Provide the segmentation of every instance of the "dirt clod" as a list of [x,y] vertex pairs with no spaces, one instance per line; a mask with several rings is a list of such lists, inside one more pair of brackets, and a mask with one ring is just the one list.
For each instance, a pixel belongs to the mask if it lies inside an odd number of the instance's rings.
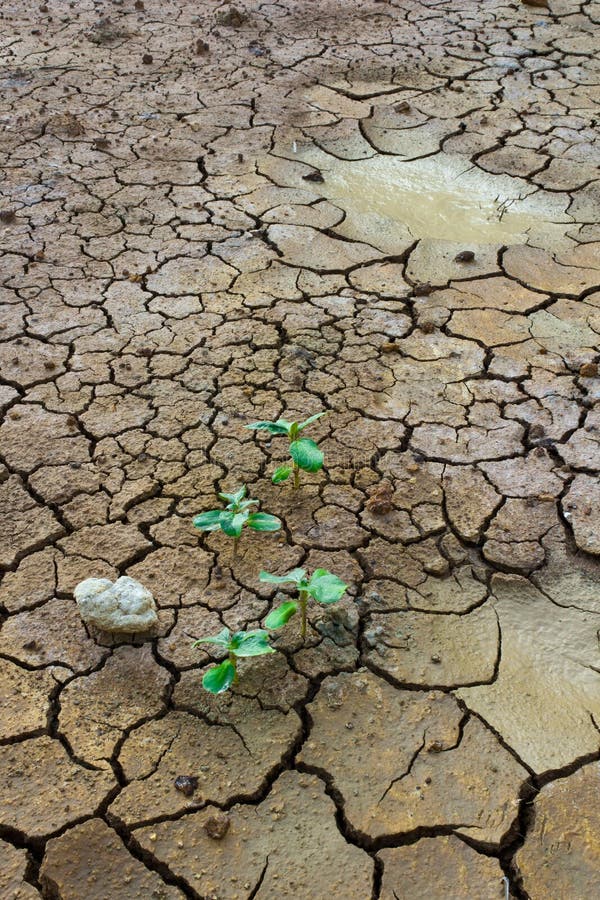
[[129,32],[121,25],[107,16],[101,18],[91,27],[86,36],[89,41],[97,45],[110,44],[124,38],[129,37]]
[[215,16],[216,24],[229,27],[240,27],[246,20],[246,14],[241,11],[234,5],[227,5],[216,11]]
[[224,838],[230,827],[230,817],[225,813],[219,813],[221,814],[216,814],[207,819],[204,825],[204,829],[207,835],[214,840],[220,840]]
[[47,127],[50,132],[58,136],[63,135],[69,137],[79,137],[85,133],[85,129],[83,124],[76,116],[69,112],[53,116],[48,120]]
[[389,512],[393,509],[393,488],[389,481],[382,481],[373,492],[365,505],[368,510],[374,515],[383,515]]

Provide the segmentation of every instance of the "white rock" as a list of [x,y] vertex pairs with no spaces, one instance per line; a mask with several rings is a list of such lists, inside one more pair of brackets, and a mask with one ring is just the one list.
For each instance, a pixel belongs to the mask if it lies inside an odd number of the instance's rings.
[[74,595],[83,621],[103,631],[110,632],[133,633],[147,631],[157,624],[158,620],[154,598],[148,589],[132,578],[123,575],[114,584],[108,579],[88,578],[75,587]]

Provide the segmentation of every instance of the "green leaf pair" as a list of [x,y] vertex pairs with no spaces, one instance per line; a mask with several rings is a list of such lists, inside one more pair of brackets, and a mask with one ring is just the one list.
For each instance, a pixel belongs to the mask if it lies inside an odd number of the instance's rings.
[[316,421],[327,413],[323,411],[312,416],[300,423],[296,422],[292,422],[282,419],[271,421],[264,420],[244,426],[251,430],[265,430],[274,436],[281,435],[288,435],[292,441],[295,439],[296,435],[309,425]]
[[280,577],[264,571],[259,574],[259,581],[274,584],[294,584],[299,592],[298,600],[287,601],[270,612],[265,621],[265,625],[268,629],[275,630],[286,624],[293,615],[300,609],[302,616],[302,637],[306,635],[306,609],[308,598],[312,598],[319,603],[326,605],[334,603],[341,599],[348,586],[338,577],[325,569],[316,569],[311,576],[307,577],[306,569],[298,568]]
[[274,436],[287,435],[290,441],[289,448],[292,464],[285,464],[278,467],[272,475],[272,482],[276,484],[284,482],[293,474],[294,478],[294,487],[299,487],[299,471],[302,470],[311,473],[315,473],[323,467],[324,461],[323,455],[315,441],[307,438],[298,438],[299,434],[308,426],[327,413],[321,411],[300,423],[279,419],[275,421],[260,421],[244,426],[251,430],[263,430]]
[[248,489],[243,485],[235,494],[219,493],[219,498],[228,502],[224,510],[211,510],[195,516],[192,521],[194,526],[203,531],[212,532],[220,529],[227,535],[235,538],[239,538],[245,526],[260,532],[273,532],[279,530],[281,523],[280,519],[270,514],[259,512],[251,512],[251,507],[260,503],[255,499],[244,499]]
[[208,691],[214,694],[218,694],[227,690],[237,679],[237,659],[274,653],[274,648],[270,646],[268,633],[261,629],[249,631],[239,631],[232,634],[228,628],[224,628],[219,634],[198,639],[193,643],[193,647],[206,643],[216,645],[227,651],[229,655],[227,659],[207,671],[202,680],[203,687]]
[[192,646],[196,647],[201,644],[206,643],[217,645],[239,657],[250,657],[275,652],[268,642],[269,637],[266,631],[259,629],[247,632],[239,631],[232,634],[228,628],[225,628],[215,636],[210,636],[197,639]]

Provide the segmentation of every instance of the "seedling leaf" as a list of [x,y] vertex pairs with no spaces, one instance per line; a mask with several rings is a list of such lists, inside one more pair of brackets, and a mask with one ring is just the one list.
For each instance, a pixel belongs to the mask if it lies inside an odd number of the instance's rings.
[[347,588],[347,584],[343,582],[340,578],[324,569],[317,569],[313,574],[308,585],[308,591],[312,597],[320,603],[324,604],[328,604],[336,602],[343,596]]
[[231,506],[234,506],[239,504],[247,493],[247,489],[246,485],[242,485],[235,493],[231,494],[223,492],[218,494],[219,498],[228,501]]
[[276,652],[274,648],[270,646],[268,633],[261,629],[244,633],[239,645],[234,651],[237,657],[249,657],[262,655]]
[[241,630],[232,634],[230,640],[228,644],[228,649],[236,654],[238,648],[242,641],[244,637],[245,631]]
[[194,516],[192,521],[195,528],[205,531],[214,531],[220,527],[220,518],[222,514],[223,510],[211,510]]
[[282,604],[270,612],[265,620],[265,627],[272,630],[276,630],[286,624],[289,620],[298,611],[298,605],[296,601],[287,601]]
[[198,639],[191,645],[196,648],[199,644],[206,643],[219,645],[228,648],[231,640],[231,634],[228,628],[225,628],[215,636],[205,637]]
[[239,513],[235,513],[228,511],[223,511],[220,516],[219,525],[223,532],[229,536],[238,537],[241,535],[243,527],[248,517],[248,512]]
[[301,568],[297,568],[280,577],[264,571],[259,572],[259,580],[262,582],[274,584],[280,584],[293,583],[297,585],[300,584],[307,571]]
[[313,440],[304,438],[296,441],[290,444],[290,455],[299,468],[305,471],[313,473],[318,471],[322,468],[324,460],[323,454]]
[[291,423],[283,419],[280,419],[274,422],[270,421],[261,421],[246,425],[245,427],[251,430],[265,430],[274,435],[283,435],[288,434],[291,427],[294,423]]
[[297,430],[300,432],[305,428],[323,416],[326,415],[327,411],[322,411],[310,417],[303,422],[298,424]]
[[258,512],[250,515],[247,519],[247,524],[251,529],[262,532],[273,532],[279,530],[281,526],[281,521],[276,517],[266,513]]
[[[250,506],[259,504],[259,501],[255,499],[249,499],[247,500],[243,500],[238,503],[236,509],[239,513],[249,508]],[[229,505],[227,508],[230,509]]]
[[292,470],[290,466],[286,465],[282,465],[276,469],[272,476],[272,483],[277,484],[282,482],[288,479],[290,475]]
[[230,686],[234,680],[235,676],[235,670],[234,666],[229,660],[225,660],[224,662],[208,670],[203,677],[202,682],[203,687],[212,694],[219,694],[225,692]]
[[269,532],[277,531],[281,526],[281,522],[277,517],[261,512],[251,512],[252,507],[259,504],[258,500],[246,497],[247,491],[246,485],[242,485],[235,493],[222,492],[217,495],[224,501],[230,501],[224,510],[211,510],[196,516],[192,519],[194,526],[202,530],[212,532],[218,529],[222,530],[224,534],[234,538],[234,546],[233,557],[236,558],[238,541],[246,524],[256,531]]

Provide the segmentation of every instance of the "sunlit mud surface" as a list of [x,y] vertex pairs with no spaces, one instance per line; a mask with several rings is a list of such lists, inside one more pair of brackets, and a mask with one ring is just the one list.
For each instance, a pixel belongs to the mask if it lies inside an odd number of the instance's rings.
[[554,246],[567,243],[565,233],[574,220],[564,212],[569,201],[538,189],[524,180],[486,173],[465,158],[441,153],[421,159],[406,161],[390,155],[379,155],[362,160],[339,160],[315,150],[300,149],[296,158],[317,167],[325,178],[319,192],[346,212],[358,214],[374,227],[383,221],[407,232],[410,237],[494,244],[528,243]]
[[[600,895],[600,151],[598,128],[600,0],[548,0],[548,6],[497,0],[284,0],[274,3],[173,0],[3,0],[0,20],[0,900],[500,900],[597,900]],[[296,567],[330,569],[349,586],[339,603],[310,606],[305,642],[295,618],[272,636],[277,653],[240,661],[240,682],[218,697],[202,690],[202,677],[220,656],[211,644],[192,648],[194,638],[260,627],[281,598],[258,572],[283,574]],[[156,599],[158,625],[133,639],[83,625],[73,591],[86,578],[140,581]],[[284,524],[280,533],[243,535],[236,559],[227,535],[195,531],[191,518],[242,485]],[[261,419],[303,419],[324,410],[309,432],[325,454],[324,470],[304,476],[298,491],[270,479],[287,454],[286,438],[261,436],[243,426]]]

